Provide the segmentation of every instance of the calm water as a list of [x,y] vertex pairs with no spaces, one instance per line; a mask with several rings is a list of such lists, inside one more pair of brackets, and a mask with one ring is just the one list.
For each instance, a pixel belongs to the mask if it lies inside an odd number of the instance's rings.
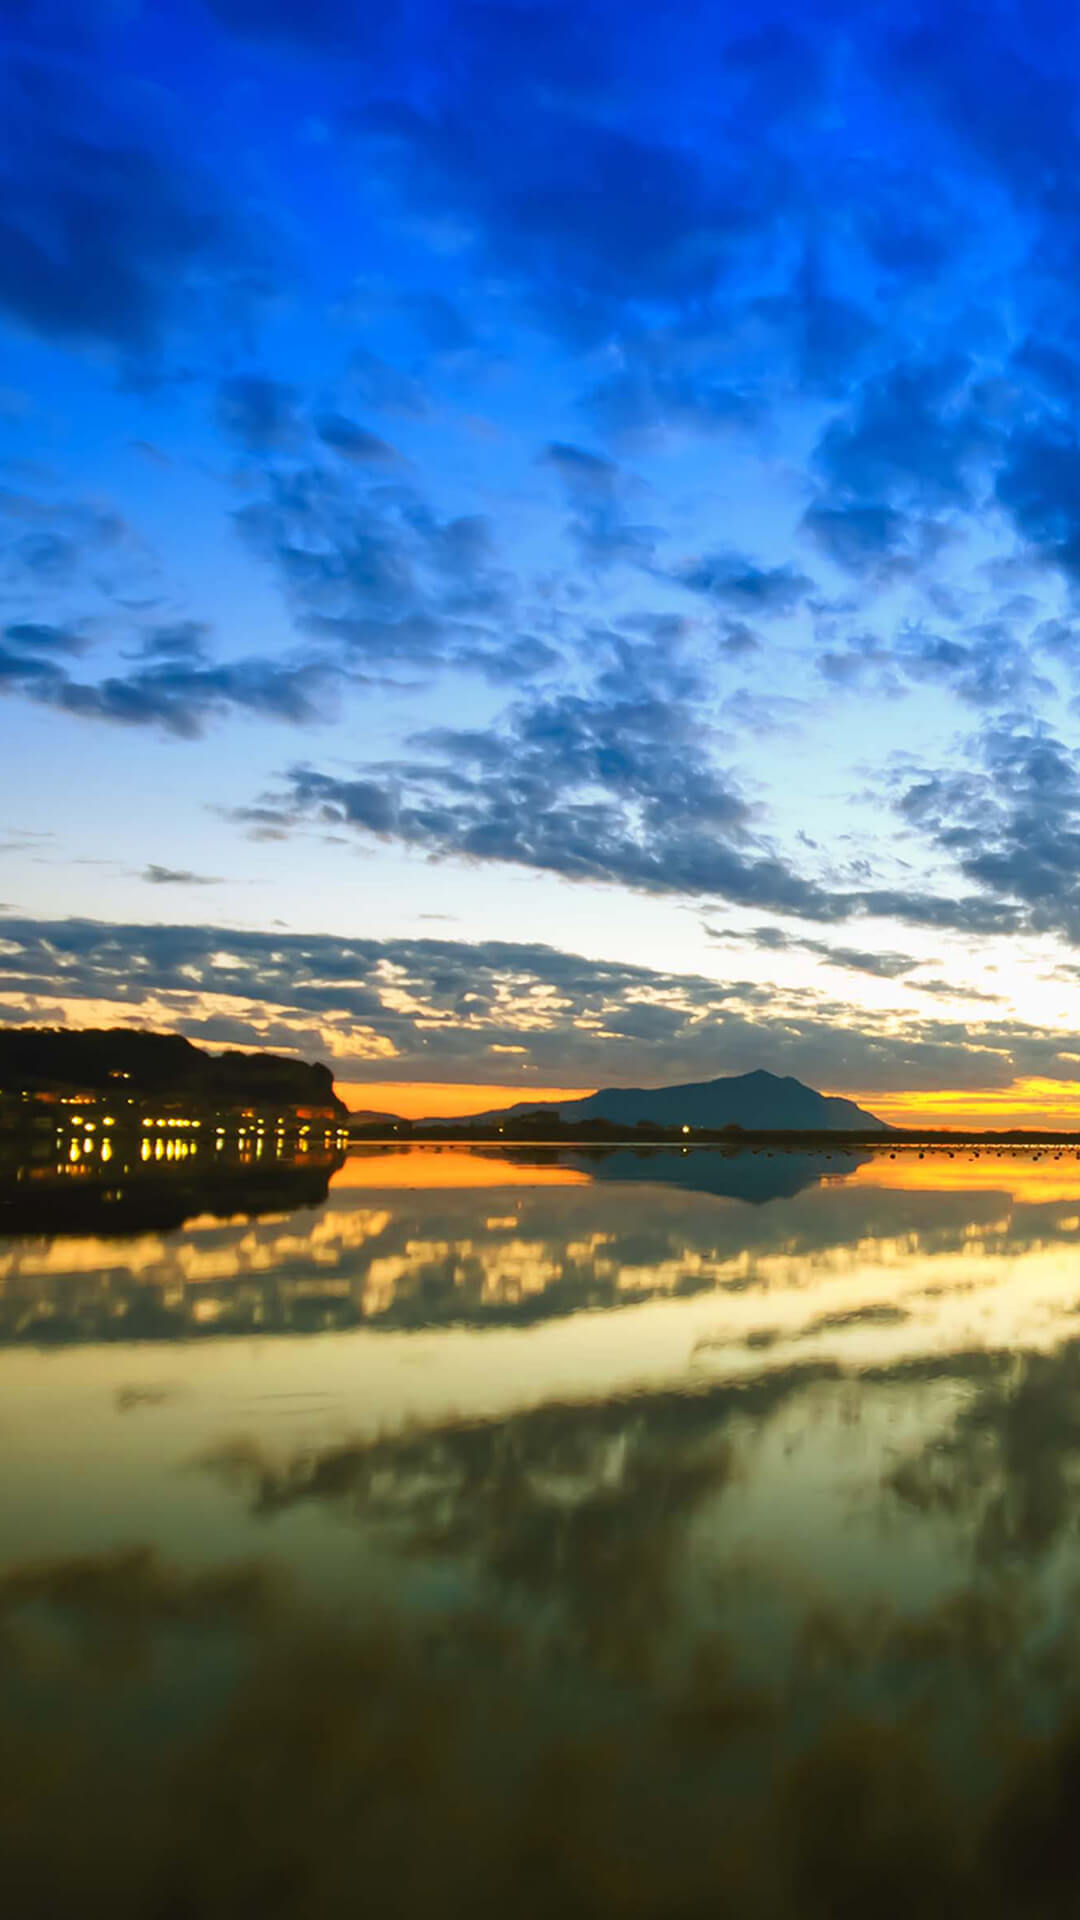
[[442,1148],[210,1165],[0,1166],[0,1876],[19,1916],[92,1909],[140,1916],[518,1913],[652,1916],[1080,1912],[1073,1839],[1080,1774],[1080,1159],[1072,1153],[541,1152]]

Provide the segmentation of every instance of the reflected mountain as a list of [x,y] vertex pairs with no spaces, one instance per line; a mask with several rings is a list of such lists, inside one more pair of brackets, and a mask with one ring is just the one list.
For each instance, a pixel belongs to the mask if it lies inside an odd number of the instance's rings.
[[657,1148],[631,1146],[570,1149],[545,1154],[526,1151],[518,1156],[524,1164],[560,1165],[579,1170],[598,1183],[654,1183],[760,1206],[778,1199],[790,1198],[828,1177],[841,1178],[869,1160],[869,1153],[845,1147],[807,1152],[789,1148]]

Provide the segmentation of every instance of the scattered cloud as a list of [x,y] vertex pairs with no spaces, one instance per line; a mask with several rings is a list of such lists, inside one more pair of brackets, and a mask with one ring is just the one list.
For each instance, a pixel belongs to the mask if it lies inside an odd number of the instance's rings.
[[203,875],[193,871],[184,869],[175,869],[154,863],[149,863],[140,876],[148,884],[156,886],[170,885],[193,886],[204,886],[221,884],[220,877]]

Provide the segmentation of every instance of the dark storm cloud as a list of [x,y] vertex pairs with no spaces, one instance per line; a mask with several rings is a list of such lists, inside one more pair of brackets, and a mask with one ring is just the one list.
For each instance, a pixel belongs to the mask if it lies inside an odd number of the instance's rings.
[[0,993],[14,997],[0,1018],[24,1020],[26,1011],[105,1000],[214,1044],[257,1044],[333,1054],[342,1077],[390,1079],[485,1078],[530,1089],[523,1065],[555,1085],[638,1084],[746,1071],[766,1064],[822,1087],[976,1087],[1006,1084],[1018,1073],[1077,1077],[1068,1038],[1023,1022],[914,1016],[899,1028],[895,1015],[852,1014],[848,1005],[808,991],[780,1001],[775,990],[750,980],[723,982],[620,962],[595,961],[538,944],[407,939],[380,941],[207,926],[132,926],[79,920],[41,921],[5,917],[0,924]]

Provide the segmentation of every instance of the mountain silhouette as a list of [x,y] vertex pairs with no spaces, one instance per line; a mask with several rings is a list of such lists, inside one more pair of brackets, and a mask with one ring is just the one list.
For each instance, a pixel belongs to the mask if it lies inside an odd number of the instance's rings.
[[497,1124],[526,1115],[558,1116],[564,1123],[600,1119],[631,1128],[641,1122],[667,1127],[685,1126],[716,1129],[734,1125],[748,1131],[862,1131],[887,1133],[888,1125],[853,1102],[821,1094],[794,1079],[760,1070],[743,1075],[657,1088],[607,1088],[581,1099],[561,1102],[525,1101],[506,1109],[488,1111],[443,1124]]

